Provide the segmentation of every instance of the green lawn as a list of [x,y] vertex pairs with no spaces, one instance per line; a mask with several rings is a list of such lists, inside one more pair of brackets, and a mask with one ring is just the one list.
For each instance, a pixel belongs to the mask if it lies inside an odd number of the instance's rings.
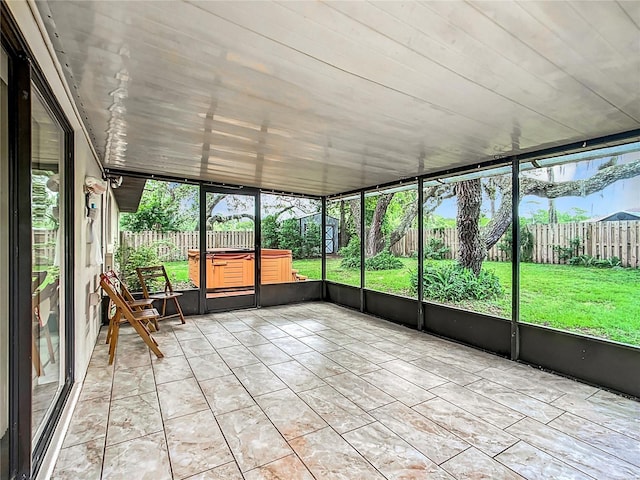
[[189,279],[188,265],[188,261],[177,261],[173,262],[167,262],[163,263],[170,279],[175,289],[184,288],[196,288],[193,284]]
[[[520,321],[558,328],[632,344],[640,346],[640,269],[606,269],[522,263],[520,267]],[[417,270],[417,259],[402,258],[404,268],[390,271],[366,272],[365,285],[370,289],[412,297],[409,281],[411,272]],[[485,262],[483,267],[494,271],[505,290],[505,296],[494,301],[478,301],[455,305],[463,308],[507,318],[511,317],[511,264],[503,262]],[[357,270],[341,269],[339,259],[332,258],[327,260],[327,280],[359,287],[361,273]],[[320,278],[320,265],[312,264],[305,260],[294,261],[294,267],[313,278]]]
[[[530,264],[522,263],[520,269],[521,296],[520,311],[520,321],[544,325],[640,346],[640,269],[603,269],[557,265]],[[400,269],[374,272],[366,272],[366,287],[375,290],[412,297],[409,280],[412,271],[417,270],[417,259],[402,258],[404,267]],[[494,301],[470,302],[456,305],[463,308],[509,318],[511,314],[511,264],[500,262],[484,262],[484,268],[495,271],[505,290],[505,296]],[[327,280],[359,287],[360,274],[358,270],[340,268],[340,259],[330,258],[327,262]],[[319,279],[321,275],[321,264],[318,259],[293,261],[293,268],[312,279]],[[165,265],[173,280],[188,282],[187,262],[172,262]]]

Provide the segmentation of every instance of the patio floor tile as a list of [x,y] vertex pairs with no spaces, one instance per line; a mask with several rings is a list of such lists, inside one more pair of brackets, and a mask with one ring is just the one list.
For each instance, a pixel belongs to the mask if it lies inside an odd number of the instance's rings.
[[285,479],[289,480],[462,479],[640,479],[640,403],[590,386],[329,303],[317,302],[187,317],[185,326],[177,320],[163,322],[155,336],[165,357],[157,360],[129,326],[123,325],[114,365],[109,366],[104,329],[94,350],[85,382],[53,472],[53,479],[111,480],[115,478],[197,480]]

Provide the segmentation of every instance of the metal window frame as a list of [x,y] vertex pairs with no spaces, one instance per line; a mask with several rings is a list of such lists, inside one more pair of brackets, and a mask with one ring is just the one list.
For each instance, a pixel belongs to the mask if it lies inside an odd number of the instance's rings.
[[[457,168],[328,196],[327,202],[347,196],[359,196],[361,204],[361,239],[364,239],[364,198],[367,193],[408,183],[418,181],[419,203],[419,259],[423,258],[423,225],[421,221],[424,198],[420,199],[425,180],[454,177],[466,173],[510,166],[512,179],[512,272],[512,310],[510,320],[424,301],[423,283],[424,263],[419,260],[418,324],[415,328],[509,358],[516,361],[542,367],[550,371],[640,398],[640,385],[632,381],[638,375],[633,366],[640,361],[640,348],[612,341],[528,323],[520,323],[520,235],[519,222],[520,184],[520,166],[533,160],[626,144],[640,139],[640,129],[629,131],[521,154],[516,154],[469,166]],[[364,283],[364,265],[361,261],[361,285],[356,287],[325,280],[328,301],[412,327],[405,319],[411,317],[415,307],[404,297],[366,289]],[[361,244],[361,260],[364,260],[364,240]],[[391,302],[393,296],[405,302]],[[518,152],[518,145],[514,142],[513,151]],[[556,345],[557,349],[549,349],[548,345]]]
[[[31,244],[30,225],[21,225],[19,211],[21,203],[27,202],[30,209],[30,181],[31,143],[30,126],[31,122],[30,89],[30,63],[17,28],[6,6],[2,2],[0,13],[2,24],[2,44],[9,56],[8,111],[9,129],[8,142],[9,157],[8,174],[11,188],[9,192],[9,340],[9,406],[9,479],[25,479],[31,476],[31,352],[30,340],[32,327],[30,305],[30,287],[26,280],[31,273]],[[28,244],[23,246],[30,254],[19,256],[20,239],[26,237],[28,232]]]
[[261,255],[254,254],[254,293],[252,302],[233,301],[233,297],[220,301],[221,309],[209,309],[207,301],[206,272],[206,202],[207,194],[216,194],[239,195],[250,197],[254,199],[254,252],[261,252],[261,190],[250,187],[227,188],[201,182],[200,187],[200,245],[199,249],[200,283],[200,300],[199,310],[200,314],[247,308],[260,308],[261,278]]

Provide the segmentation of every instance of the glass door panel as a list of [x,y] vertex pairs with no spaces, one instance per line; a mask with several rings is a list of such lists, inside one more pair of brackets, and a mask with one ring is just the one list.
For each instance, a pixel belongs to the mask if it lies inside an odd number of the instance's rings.
[[64,176],[64,132],[35,87],[32,87],[32,151],[31,180],[32,240],[33,244],[31,293],[32,299],[32,440],[35,445],[47,420],[64,383],[64,318],[60,317],[64,310],[60,305],[64,275],[63,262],[64,214],[62,207]]
[[[256,306],[255,283],[256,274],[255,235],[255,219],[256,197],[252,194],[228,193],[216,190],[206,191],[206,250],[204,258],[206,301],[206,311],[217,311]],[[199,270],[199,266],[194,265],[195,258],[191,257],[190,269]],[[200,252],[198,263],[203,257]]]

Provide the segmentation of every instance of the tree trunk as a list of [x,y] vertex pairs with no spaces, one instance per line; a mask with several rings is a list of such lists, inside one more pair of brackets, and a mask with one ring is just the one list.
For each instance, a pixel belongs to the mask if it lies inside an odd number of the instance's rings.
[[480,209],[482,201],[481,179],[475,179],[460,182],[456,185],[458,212],[457,216],[458,236],[460,246],[459,257],[459,261],[462,266],[471,270],[478,276],[485,254],[485,250],[479,229]]
[[[387,246],[390,248],[403,238],[411,226],[417,214],[418,210],[417,199],[408,206],[397,228],[388,235],[388,246],[382,231],[382,224],[388,208],[394,194],[388,194],[379,197],[373,217],[372,223],[368,228],[366,237],[368,242],[364,247],[368,255],[374,255],[381,252]],[[425,188],[424,199],[424,214],[426,215],[432,212],[442,204],[443,200],[451,198],[455,195],[451,185],[446,184]],[[353,200],[348,203],[352,220],[355,224],[360,239],[362,237],[359,231],[360,223],[360,206],[358,200]],[[382,197],[388,197],[383,202]],[[370,243],[372,248],[367,248]]]
[[348,245],[349,239],[349,233],[347,228],[346,213],[346,208],[344,200],[340,200],[340,205],[339,209],[340,213],[339,224],[339,238],[338,247],[342,248]]
[[[555,205],[555,199],[548,199],[548,208],[549,224],[558,224],[557,211]],[[547,174],[549,182],[554,182],[555,178],[552,166],[547,169]]]
[[511,225],[512,217],[512,195],[510,190],[504,190],[502,194],[502,200],[499,208],[485,228],[483,230],[483,234],[482,239],[485,250],[486,251],[490,250],[500,239],[509,227]]
[[351,213],[351,217],[353,221],[357,235],[362,240],[362,232],[360,231],[361,223],[361,217],[360,200],[349,200],[349,206]]
[[418,213],[418,204],[417,200],[410,203],[405,212],[398,226],[389,236],[389,248],[393,247],[397,243],[404,237],[411,226]]
[[615,164],[604,168],[594,175],[588,178],[584,179],[561,182],[552,182],[524,176],[520,179],[521,187],[521,196],[532,195],[549,199],[570,196],[578,196],[585,197],[599,191],[620,180],[636,177],[640,174],[640,161],[619,165]]
[[[454,196],[453,189],[450,185],[444,184],[425,188],[424,193],[423,215],[428,215],[441,205],[444,200]],[[418,204],[417,198],[407,206],[404,214],[398,226],[389,236],[389,247],[392,247],[404,237],[411,226],[418,213]]]
[[385,247],[385,239],[382,228],[385,216],[389,205],[395,194],[391,193],[378,196],[376,205],[366,239],[365,253],[367,257],[373,256],[383,251]]

